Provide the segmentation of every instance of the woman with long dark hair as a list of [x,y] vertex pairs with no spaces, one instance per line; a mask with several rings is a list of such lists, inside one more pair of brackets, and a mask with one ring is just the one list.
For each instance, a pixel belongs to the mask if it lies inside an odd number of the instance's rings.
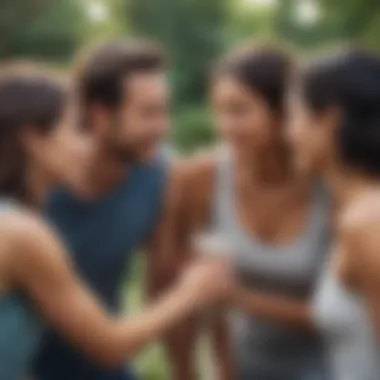
[[309,323],[313,322],[324,333],[336,380],[374,380],[380,377],[379,357],[380,307],[380,253],[380,109],[380,57],[378,53],[355,50],[351,50],[314,61],[304,69],[293,88],[290,112],[291,120],[289,132],[299,167],[305,171],[323,177],[331,189],[336,209],[335,220],[335,243],[333,252],[327,261],[313,305],[309,310]]
[[[281,50],[266,45],[259,47],[249,46],[230,55],[223,61],[214,74],[211,86],[212,107],[217,127],[225,146],[221,152],[191,160],[189,164],[181,220],[178,224],[183,229],[182,234],[189,237],[193,231],[205,230],[227,242],[222,249],[229,252],[237,272],[237,280],[230,288],[230,294],[224,306],[233,312],[227,319],[227,330],[231,339],[232,362],[238,379],[277,380],[328,379],[323,350],[318,335],[310,332],[305,324],[305,309],[302,303],[310,299],[330,242],[329,220],[330,216],[329,198],[321,184],[310,176],[296,173],[285,137],[287,85],[294,71],[293,57]],[[214,325],[216,348],[224,376],[234,377],[229,367],[223,364],[230,363],[224,324],[220,321]],[[172,252],[186,252],[181,249]]]
[[120,365],[147,344],[161,335],[169,327],[190,313],[221,295],[229,278],[227,266],[208,262],[196,264],[185,273],[177,286],[160,301],[135,318],[117,320],[108,315],[81,282],[62,246],[49,226],[38,216],[38,212],[51,188],[58,183],[65,182],[74,186],[78,185],[91,150],[91,142],[74,122],[75,116],[63,88],[47,77],[35,74],[11,73],[0,78],[0,288],[2,293],[0,297],[0,379],[20,380],[27,371],[28,364],[38,343],[43,322],[51,325],[80,350],[88,354],[90,358],[108,366]]
[[[292,146],[297,170],[303,177],[314,176],[323,179],[331,191],[333,206],[332,230],[334,235],[333,250],[323,261],[323,268],[313,295],[308,302],[300,302],[294,297],[285,296],[280,298],[273,293],[253,291],[248,291],[239,284],[232,285],[228,306],[248,312],[262,320],[273,321],[281,325],[320,333],[324,342],[324,349],[330,362],[333,380],[374,380],[380,377],[379,357],[380,305],[380,258],[379,254],[380,234],[380,55],[374,52],[355,50],[348,51],[316,60],[303,69],[294,82],[290,92],[288,139]],[[250,363],[256,363],[249,350],[253,346],[246,346],[246,351],[239,353]],[[237,325],[242,341],[248,336],[247,324]],[[286,374],[274,376],[267,371],[256,378],[263,379],[286,378]],[[304,372],[302,378],[311,379],[320,378],[321,372]],[[289,341],[284,349],[293,354],[297,341]],[[302,354],[298,364],[294,363],[293,371],[302,368]],[[241,379],[251,378],[249,372],[245,372]],[[263,342],[262,351],[268,349]],[[247,270],[248,259],[243,269]],[[296,269],[299,261],[293,264]]]

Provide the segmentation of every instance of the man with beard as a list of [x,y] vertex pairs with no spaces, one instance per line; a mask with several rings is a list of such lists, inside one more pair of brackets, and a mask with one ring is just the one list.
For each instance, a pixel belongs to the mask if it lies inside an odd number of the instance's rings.
[[[105,45],[91,54],[80,68],[76,81],[76,100],[78,104],[78,126],[94,138],[95,154],[87,176],[80,190],[62,188],[53,194],[47,206],[47,215],[60,232],[73,255],[78,269],[83,278],[110,310],[117,313],[121,307],[124,283],[133,252],[142,248],[147,241],[151,242],[147,260],[151,290],[158,290],[165,275],[165,236],[170,229],[171,211],[178,195],[176,191],[177,174],[161,153],[161,144],[170,126],[169,105],[169,90],[166,78],[166,64],[162,54],[156,47],[144,42],[128,41]],[[134,378],[131,370],[123,368],[115,371],[108,371],[87,360],[54,332],[48,332],[34,366],[33,380],[128,380]],[[176,378],[185,378],[178,372]]]

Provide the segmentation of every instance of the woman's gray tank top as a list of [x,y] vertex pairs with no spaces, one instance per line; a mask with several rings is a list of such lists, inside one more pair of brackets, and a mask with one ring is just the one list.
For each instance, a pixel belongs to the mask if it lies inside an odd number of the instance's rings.
[[322,331],[326,341],[333,370],[333,380],[376,380],[380,379],[380,367],[379,363],[380,355],[380,351],[371,322],[362,300],[359,295],[351,292],[341,283],[336,273],[334,273],[329,260],[326,260],[326,268],[323,272],[315,297],[314,305],[316,322]]
[[[234,172],[232,158],[228,151],[221,155],[218,166],[214,198],[214,205],[212,231],[233,240],[235,249],[234,254],[238,274],[247,287],[258,290],[262,290],[305,300],[310,296],[330,245],[329,216],[329,198],[320,185],[316,186],[310,218],[303,234],[292,243],[282,246],[265,244],[247,233],[241,225],[236,211],[234,187]],[[319,339],[301,334],[283,326],[277,325],[241,312],[233,312],[230,318],[230,329],[239,380],[322,380],[329,379],[323,347]]]

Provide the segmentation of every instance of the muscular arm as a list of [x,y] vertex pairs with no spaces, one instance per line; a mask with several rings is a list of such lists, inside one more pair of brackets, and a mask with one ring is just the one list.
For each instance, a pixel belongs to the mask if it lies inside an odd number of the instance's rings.
[[240,284],[236,283],[231,291],[229,299],[230,299],[229,305],[234,308],[241,310],[248,314],[276,323],[285,325],[292,328],[305,331],[313,331],[314,327],[312,315],[312,309],[307,302],[304,302],[276,295],[272,295],[251,290]]
[[[52,231],[34,216],[20,215],[12,217],[3,224],[0,232],[2,241],[7,241],[10,247],[8,251],[10,280],[13,288],[21,289],[28,295],[39,310],[45,321],[59,331],[76,346],[95,360],[107,366],[114,366],[119,365],[137,353],[148,343],[157,338],[170,326],[186,316],[194,306],[194,297],[189,292],[173,291],[167,294],[161,301],[138,316],[127,320],[117,320],[107,315],[96,300],[80,281]],[[190,298],[186,296],[186,292],[190,294]]]
[[[271,322],[284,325],[291,328],[304,332],[314,332],[314,325],[312,315],[312,309],[305,303],[266,294],[253,291],[240,284],[236,283],[231,286],[229,296],[229,300],[226,305],[229,308],[234,308],[244,312]],[[221,314],[213,322],[211,329],[211,333],[213,344],[213,349],[216,365],[216,372],[219,380],[231,380],[236,378],[233,359],[231,355],[232,350],[228,327],[223,314]]]
[[339,262],[339,273],[342,280],[346,285],[355,291],[359,291],[363,297],[368,307],[373,325],[378,337],[380,337],[380,257],[379,253],[380,241],[380,218],[372,214],[379,214],[380,210],[374,210],[375,203],[369,205],[371,212],[362,214],[355,219],[354,215],[349,223],[345,223],[340,232],[340,238],[342,245],[340,254],[341,258]]
[[211,329],[211,339],[214,359],[216,367],[216,373],[217,379],[222,380],[233,380],[237,378],[235,373],[233,359],[231,354],[232,350],[228,326],[225,316],[221,314],[214,319]]

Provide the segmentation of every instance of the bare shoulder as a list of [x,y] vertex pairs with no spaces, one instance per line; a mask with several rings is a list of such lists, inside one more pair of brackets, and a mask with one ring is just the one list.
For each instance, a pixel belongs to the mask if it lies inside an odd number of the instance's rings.
[[169,183],[169,187],[172,191],[176,190],[180,190],[179,189],[185,179],[186,171],[186,162],[184,158],[180,157],[173,157],[170,162],[170,167],[168,177]]
[[380,204],[378,196],[370,194],[359,198],[353,201],[350,207],[343,213],[338,221],[337,233],[344,252],[343,261],[346,272],[353,275],[368,274],[368,268],[376,269],[380,262],[380,256],[379,252],[380,242]]
[[0,213],[0,235],[2,240],[6,241],[8,236],[9,241],[27,242],[33,236],[38,236],[46,233],[46,229],[42,221],[41,217],[34,212],[22,209],[15,209],[17,208],[8,211],[4,211]]
[[59,246],[56,242],[53,232],[38,214],[20,208],[0,213],[0,236],[1,246],[0,255],[2,258],[1,268],[6,270],[2,273],[6,276],[8,284],[15,285],[19,283],[20,275],[31,273],[44,266],[46,262],[54,262],[58,258]]
[[179,207],[181,219],[186,219],[192,224],[202,224],[208,218],[213,192],[213,188],[215,181],[215,176],[218,159],[218,155],[216,151],[209,150],[177,161],[173,171],[176,178],[176,188],[179,195]]
[[169,197],[180,193],[182,198],[191,199],[196,198],[206,192],[210,188],[214,181],[217,163],[217,153],[213,151],[206,151],[190,157],[177,157],[172,160],[169,177]]
[[373,237],[377,235],[380,242],[380,194],[369,194],[361,197],[354,200],[344,213],[343,212],[338,221],[338,232],[343,239],[348,239],[352,242],[358,239]]
[[214,173],[217,165],[219,153],[217,149],[211,149],[213,150],[202,151],[188,158],[183,161],[184,168],[189,178],[202,178],[212,176]]
[[27,247],[30,239],[28,236],[33,236],[30,232],[32,226],[27,222],[31,219],[28,215],[13,208],[10,210],[2,210],[0,213],[0,285],[1,291],[6,290],[10,290],[13,286],[13,270],[18,264],[18,262],[25,262],[19,256],[25,252],[25,249],[18,249],[21,247]]
[[209,192],[213,185],[214,184],[218,160],[218,152],[213,150],[199,153],[187,159],[184,163],[184,178],[186,185],[186,190],[192,193],[196,193]]
[[38,263],[40,259],[45,259],[50,257],[55,257],[57,252],[61,252],[61,247],[59,239],[53,228],[51,228],[39,214],[29,210],[20,209],[0,214],[0,239],[4,242],[9,242],[12,246],[12,253],[14,260],[23,263]]

